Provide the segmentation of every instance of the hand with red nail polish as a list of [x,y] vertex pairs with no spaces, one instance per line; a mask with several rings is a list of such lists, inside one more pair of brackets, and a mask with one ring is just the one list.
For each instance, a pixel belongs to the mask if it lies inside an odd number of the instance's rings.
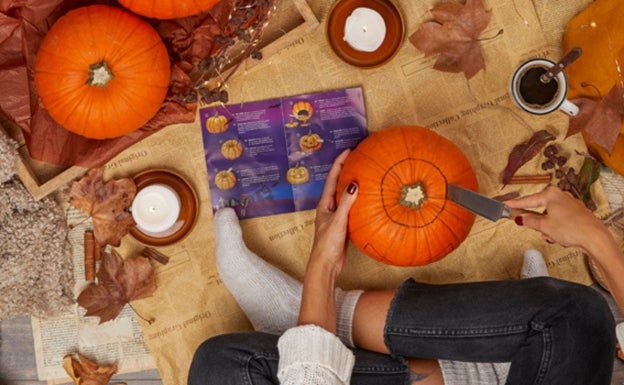
[[605,277],[606,282],[620,309],[624,311],[624,279],[624,253],[611,233],[599,218],[586,208],[583,202],[558,188],[550,185],[544,190],[535,194],[511,200],[505,202],[510,208],[531,210],[542,209],[542,214],[526,212],[514,218],[517,224],[539,231],[548,243],[557,243],[565,247],[573,246],[580,247],[594,260]]

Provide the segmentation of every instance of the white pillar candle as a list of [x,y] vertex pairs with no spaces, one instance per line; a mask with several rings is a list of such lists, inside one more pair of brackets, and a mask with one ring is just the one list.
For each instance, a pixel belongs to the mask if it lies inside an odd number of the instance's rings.
[[174,225],[178,218],[180,212],[181,204],[178,194],[169,186],[162,184],[153,184],[143,188],[138,192],[133,201],[131,211],[137,226],[141,231],[152,233],[159,233],[169,229]]
[[384,40],[386,35],[386,25],[382,16],[376,11],[372,9],[364,7],[358,7],[346,18],[343,40],[347,42],[353,49],[365,52],[374,52],[380,47]]

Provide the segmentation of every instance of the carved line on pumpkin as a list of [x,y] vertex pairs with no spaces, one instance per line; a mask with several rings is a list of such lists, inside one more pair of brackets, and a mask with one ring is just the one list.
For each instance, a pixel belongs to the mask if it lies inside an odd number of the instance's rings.
[[[393,171],[400,163],[409,162],[423,162],[430,166],[439,173],[446,185],[448,182],[446,176],[439,167],[430,161],[424,159],[408,157],[397,161],[386,170],[380,182],[380,195],[382,199],[382,206],[386,215],[392,222],[403,226],[415,228],[423,228],[428,226],[435,222],[446,207],[446,199],[442,199],[443,203],[432,219],[427,222],[420,225],[403,223],[405,222],[400,222],[393,217],[387,209],[387,205],[384,199],[384,187],[386,178],[395,177],[397,178],[401,185],[412,185],[422,181],[423,180],[406,181],[402,180]],[[425,191],[426,197],[419,207],[411,207],[415,210],[420,210],[427,200],[432,198]],[[401,196],[397,197],[397,202],[393,202],[393,204],[398,202],[400,205]]]

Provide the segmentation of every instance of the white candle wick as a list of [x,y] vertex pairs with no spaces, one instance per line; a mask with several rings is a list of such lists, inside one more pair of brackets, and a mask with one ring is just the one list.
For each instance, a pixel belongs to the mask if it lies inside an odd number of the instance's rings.
[[181,207],[181,202],[178,194],[169,186],[162,184],[153,184],[143,188],[138,192],[133,201],[131,210],[133,218],[140,231],[151,233],[159,233],[167,230],[175,224],[179,216]]
[[376,11],[372,9],[364,7],[358,7],[347,18],[345,24],[343,40],[347,42],[353,49],[365,52],[374,52],[380,47],[384,40],[386,35],[386,25],[382,16]]

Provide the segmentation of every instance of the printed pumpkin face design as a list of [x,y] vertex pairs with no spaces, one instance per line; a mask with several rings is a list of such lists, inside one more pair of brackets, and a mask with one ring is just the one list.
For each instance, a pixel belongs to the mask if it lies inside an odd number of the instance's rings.
[[217,114],[208,118],[206,122],[206,128],[208,132],[212,134],[216,134],[221,133],[227,131],[229,127],[229,123],[226,117],[222,115]]
[[239,158],[242,154],[243,150],[243,146],[237,139],[231,139],[224,142],[221,146],[221,152],[224,157],[229,160],[233,160]]
[[308,134],[301,136],[299,141],[299,145],[302,151],[307,152],[314,152],[320,150],[323,144],[323,139],[319,135],[315,133],[309,132]]
[[287,172],[287,181],[292,185],[296,185],[303,184],[309,181],[309,177],[310,177],[308,169],[306,167],[297,165],[297,166],[290,168]]
[[235,173],[230,170],[222,170],[217,173],[214,180],[216,185],[218,189],[223,190],[227,190],[231,189],[236,185],[237,179]]

